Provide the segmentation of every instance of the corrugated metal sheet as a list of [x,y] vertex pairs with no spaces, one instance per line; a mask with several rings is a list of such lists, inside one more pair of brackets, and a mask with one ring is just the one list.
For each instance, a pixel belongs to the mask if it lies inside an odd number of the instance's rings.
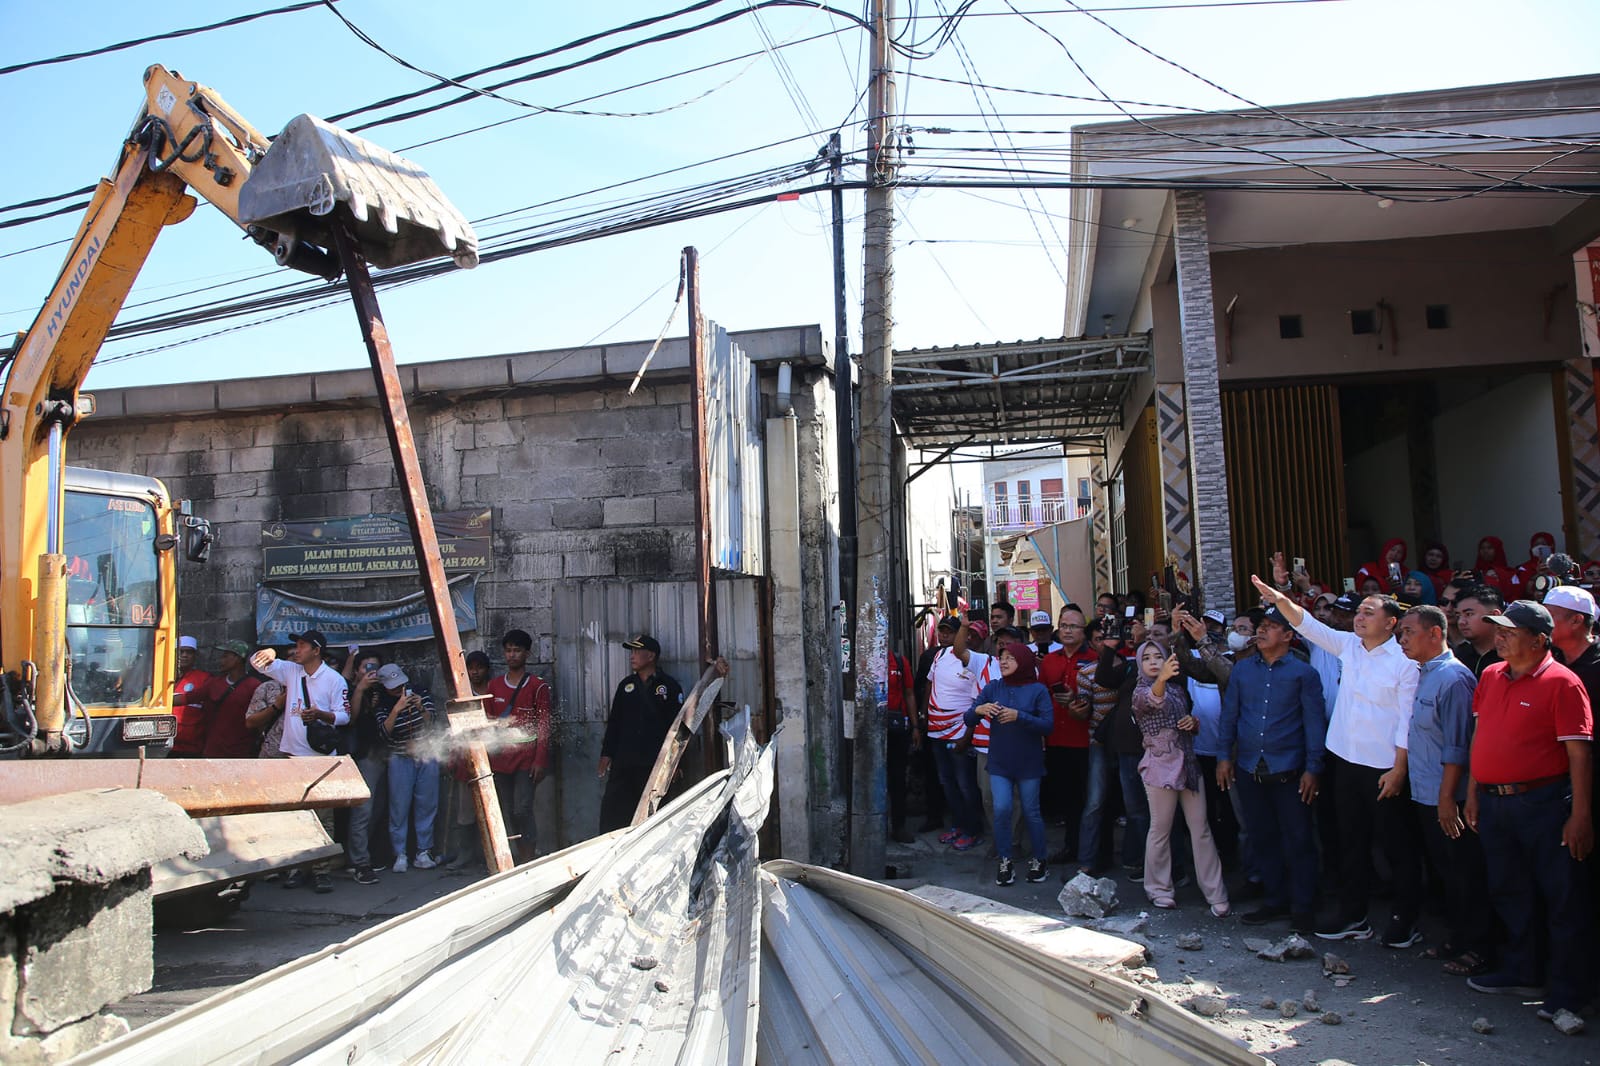
[[[555,652],[555,699],[564,722],[604,723],[617,685],[629,672],[627,652],[620,642],[641,631],[652,635],[662,644],[661,668],[688,690],[699,677],[695,583],[595,580],[562,584],[554,590]],[[760,662],[758,585],[754,579],[734,578],[716,580],[718,647],[732,667],[720,697],[761,712],[765,664]]]
[[723,328],[707,320],[707,461],[710,480],[710,512],[712,567],[728,573],[756,576],[764,574],[764,471],[760,389],[750,359]]

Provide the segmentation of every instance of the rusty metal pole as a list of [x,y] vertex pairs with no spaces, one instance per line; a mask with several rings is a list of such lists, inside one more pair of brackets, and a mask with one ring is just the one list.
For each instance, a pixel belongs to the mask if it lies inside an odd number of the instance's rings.
[[[692,377],[693,462],[696,472],[695,532],[699,668],[703,669],[718,656],[715,588],[711,576],[712,562],[709,453],[707,419],[707,385],[705,325],[700,301],[698,251],[691,246],[683,250],[688,310],[688,340]],[[716,770],[719,762],[713,717],[707,715],[701,730],[703,772],[708,774]]]
[[[366,263],[353,236],[344,224],[334,225],[335,241],[368,351],[408,518],[442,670],[448,690],[447,714],[453,736],[484,724],[483,697],[473,694],[465,669],[464,657],[406,406],[388,336]],[[507,870],[514,865],[485,749],[480,741],[466,743],[476,809],[485,858],[491,874]]]

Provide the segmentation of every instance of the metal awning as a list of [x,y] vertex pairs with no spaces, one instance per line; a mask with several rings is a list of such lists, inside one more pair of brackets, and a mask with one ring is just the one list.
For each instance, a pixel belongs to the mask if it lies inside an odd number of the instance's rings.
[[1137,378],[1153,367],[1149,333],[1121,336],[1024,341],[899,351],[894,354],[893,411],[907,445],[927,450],[971,444],[1061,442],[1101,446],[1104,433],[1119,427],[1123,405]]

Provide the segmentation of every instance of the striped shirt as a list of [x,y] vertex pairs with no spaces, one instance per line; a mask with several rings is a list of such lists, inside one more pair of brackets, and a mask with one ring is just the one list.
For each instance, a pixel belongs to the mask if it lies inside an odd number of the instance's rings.
[[[928,735],[931,739],[952,741],[958,739],[965,730],[964,714],[972,705],[984,685],[998,676],[998,670],[989,656],[969,651],[965,665],[953,650],[945,648],[936,655],[930,671],[930,688],[928,714]],[[987,722],[981,724],[983,745],[979,750],[987,750]],[[976,747],[978,738],[975,732],[974,743]]]

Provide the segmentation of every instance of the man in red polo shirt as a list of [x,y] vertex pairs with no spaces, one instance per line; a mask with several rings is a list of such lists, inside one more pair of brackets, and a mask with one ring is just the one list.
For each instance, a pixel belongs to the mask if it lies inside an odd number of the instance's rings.
[[[1588,857],[1594,844],[1591,804],[1593,721],[1588,697],[1579,679],[1550,655],[1551,613],[1539,603],[1519,599],[1492,616],[1500,662],[1485,668],[1473,700],[1475,727],[1465,821],[1482,837],[1493,904],[1508,933],[1499,970],[1467,980],[1478,991],[1536,998],[1544,986],[1543,1019],[1565,1010],[1576,1015],[1592,995]],[[1540,982],[1537,918],[1541,905],[1548,928],[1548,980]]]
[[1046,740],[1046,768],[1042,786],[1041,805],[1047,819],[1064,820],[1065,834],[1062,849],[1049,857],[1050,863],[1069,864],[1077,858],[1080,827],[1089,775],[1090,742],[1089,705],[1078,693],[1078,671],[1081,666],[1098,662],[1098,652],[1088,645],[1084,612],[1075,604],[1068,604],[1058,613],[1060,647],[1040,657],[1037,678],[1051,693],[1055,711],[1053,728]]

